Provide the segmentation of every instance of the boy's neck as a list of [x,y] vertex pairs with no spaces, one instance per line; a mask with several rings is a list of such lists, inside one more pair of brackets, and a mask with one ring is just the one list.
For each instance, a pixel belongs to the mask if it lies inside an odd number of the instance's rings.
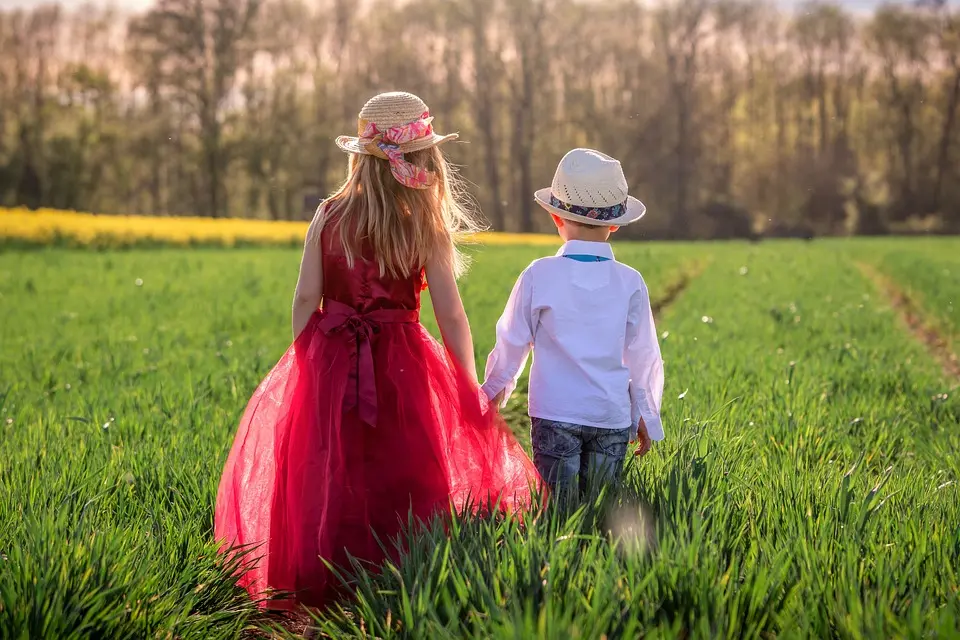
[[604,243],[608,242],[611,234],[608,228],[571,228],[563,235],[563,239],[567,242],[572,241],[595,242]]

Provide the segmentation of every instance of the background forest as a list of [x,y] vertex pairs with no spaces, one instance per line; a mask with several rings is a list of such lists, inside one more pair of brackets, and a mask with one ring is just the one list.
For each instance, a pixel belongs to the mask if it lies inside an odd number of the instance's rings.
[[417,0],[159,0],[145,13],[128,15],[94,5],[70,12],[55,5],[0,11],[0,206],[46,207],[110,213],[304,219],[343,176],[346,163],[332,138],[354,132],[358,108],[376,91],[401,88],[420,94],[430,105],[441,131],[459,131],[465,143],[449,146],[493,229],[536,232],[546,221],[535,214],[530,193],[549,182],[560,155],[574,146],[593,146],[622,159],[633,192],[648,204],[648,220],[630,233],[652,238],[693,238],[960,231],[960,125],[960,12],[942,1],[887,5],[870,14],[853,13],[831,4],[807,3],[788,11],[772,3],[747,0]]

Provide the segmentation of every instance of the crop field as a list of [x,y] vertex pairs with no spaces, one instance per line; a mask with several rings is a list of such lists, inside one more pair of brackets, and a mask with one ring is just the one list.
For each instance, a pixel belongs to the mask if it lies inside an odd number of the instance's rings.
[[[617,244],[617,258],[642,270],[655,301],[667,376],[663,413],[667,438],[641,461],[631,461],[625,488],[578,508],[560,505],[524,522],[464,517],[412,537],[404,563],[354,575],[356,597],[322,614],[323,633],[335,638],[675,638],[808,637],[825,638],[960,637],[960,378],[951,363],[960,343],[960,244],[956,238],[693,244]],[[275,618],[264,618],[232,582],[212,539],[212,511],[220,471],[246,400],[290,342],[289,309],[300,253],[294,246],[82,248],[20,240],[0,248],[0,638],[236,638],[289,633]],[[515,278],[532,259],[553,252],[557,241],[502,245],[490,240],[474,248],[475,264],[461,285],[481,362],[492,346],[494,326]],[[505,414],[526,443],[525,397],[518,392]],[[436,331],[427,300],[421,320]]]

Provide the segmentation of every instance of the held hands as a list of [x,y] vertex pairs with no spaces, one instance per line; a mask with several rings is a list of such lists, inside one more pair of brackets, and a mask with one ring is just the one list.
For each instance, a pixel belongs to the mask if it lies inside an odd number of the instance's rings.
[[489,408],[498,413],[500,412],[506,396],[507,389],[505,388],[500,391],[494,396],[491,397],[488,390],[481,385],[481,392],[487,399]]
[[639,421],[637,437],[632,441],[637,443],[637,447],[634,453],[635,457],[642,457],[648,453],[652,444],[645,424],[642,418]]

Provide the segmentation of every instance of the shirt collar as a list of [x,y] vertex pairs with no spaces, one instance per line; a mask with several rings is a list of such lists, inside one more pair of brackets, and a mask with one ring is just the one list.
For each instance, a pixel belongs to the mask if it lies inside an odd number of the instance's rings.
[[613,260],[614,256],[612,248],[610,244],[606,242],[595,242],[576,240],[569,240],[558,251],[557,256],[570,255],[582,255],[597,256]]

